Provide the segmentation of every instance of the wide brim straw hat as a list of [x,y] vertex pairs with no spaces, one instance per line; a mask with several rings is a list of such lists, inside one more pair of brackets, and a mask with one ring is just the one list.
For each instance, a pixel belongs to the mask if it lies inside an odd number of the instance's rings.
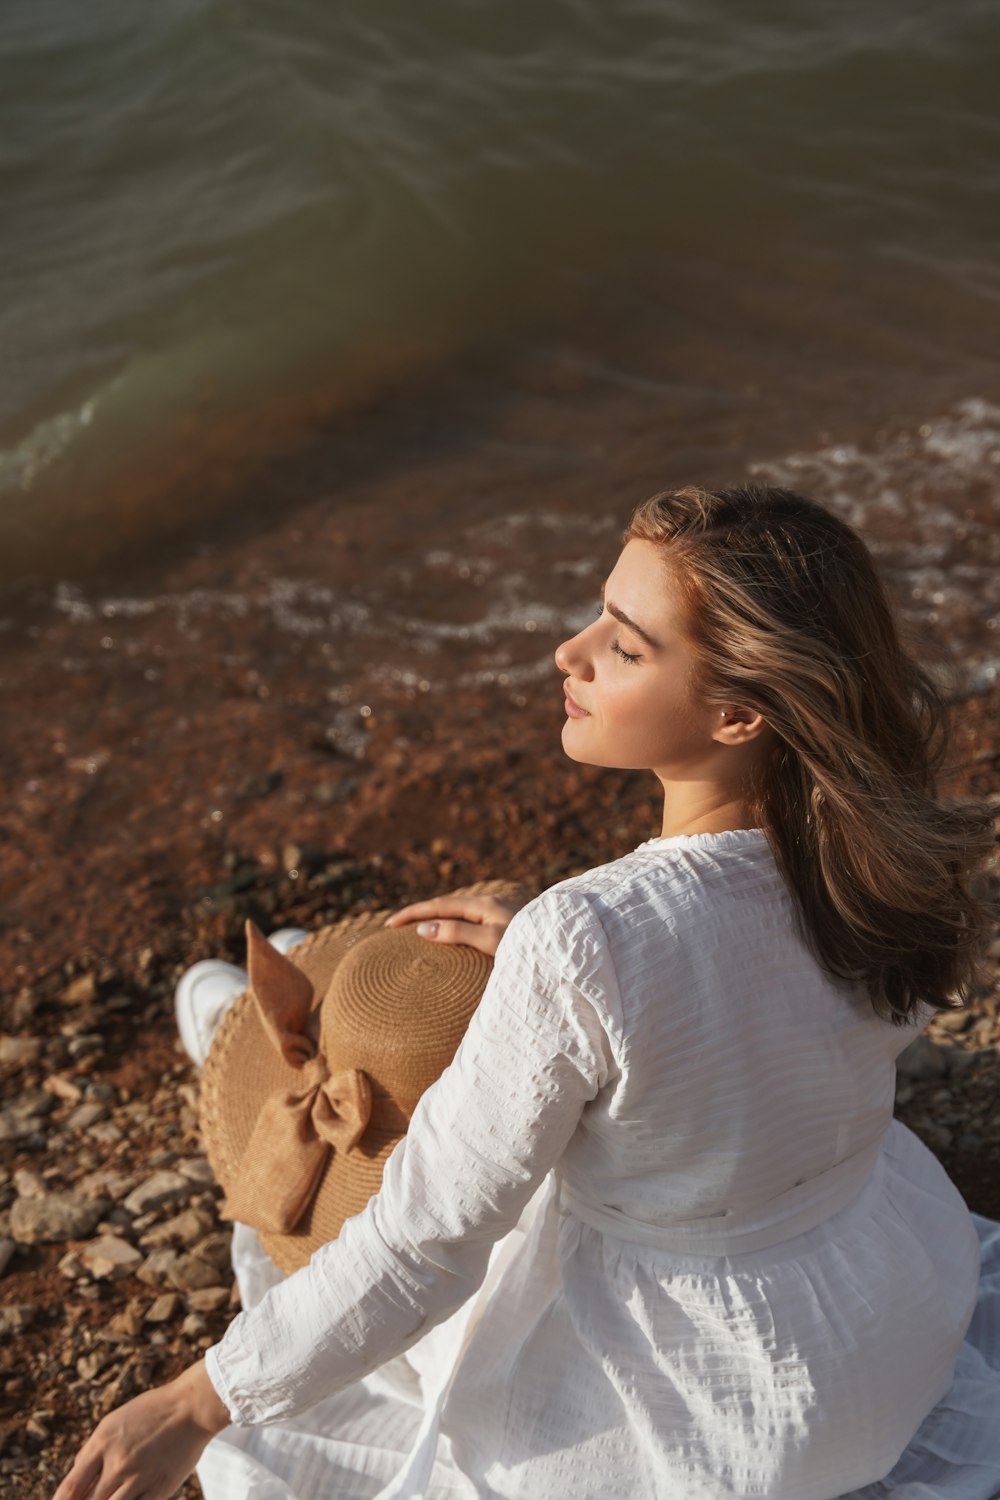
[[[430,942],[417,936],[414,927],[385,928],[386,910],[347,918],[311,934],[285,958],[248,922],[250,988],[238,997],[211,1044],[201,1080],[201,1128],[208,1157],[226,1197],[223,1213],[256,1229],[267,1255],[287,1274],[304,1265],[319,1246],[336,1237],[345,1221],[360,1211],[380,1188],[384,1165],[404,1134],[418,1099],[451,1062],[492,970],[492,960],[470,946]],[[522,904],[528,892],[508,882],[492,881],[453,892],[461,896],[494,896]]]

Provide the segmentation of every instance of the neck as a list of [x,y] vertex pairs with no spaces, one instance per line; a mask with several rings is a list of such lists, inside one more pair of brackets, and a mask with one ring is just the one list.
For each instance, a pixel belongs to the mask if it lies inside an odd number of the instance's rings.
[[745,799],[737,795],[712,794],[683,798],[676,795],[676,788],[664,788],[665,794],[661,833],[661,837],[671,837],[683,834],[716,833],[757,827],[758,821]]

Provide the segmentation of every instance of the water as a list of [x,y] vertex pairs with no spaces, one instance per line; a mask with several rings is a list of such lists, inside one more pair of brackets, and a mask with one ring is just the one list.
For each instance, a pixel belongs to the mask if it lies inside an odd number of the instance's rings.
[[[686,316],[710,318],[720,288],[746,275],[746,257],[781,248],[769,289],[774,326],[756,335],[762,368],[784,348],[792,324],[809,339],[808,295],[824,296],[815,256],[833,256],[858,288],[906,279],[913,307],[955,299],[940,357],[964,358],[998,329],[1000,118],[994,61],[1000,47],[1000,13],[984,0],[900,0],[883,6],[816,0],[807,7],[764,0],[549,0],[329,6],[317,0],[168,0],[150,9],[9,0],[0,13],[0,192],[4,221],[0,294],[0,542],[4,578],[82,570],[113,553],[148,550],[163,534],[247,502],[260,466],[424,372],[492,339],[525,344],[597,307],[622,284],[668,297],[671,273]],[[860,337],[849,356],[871,361],[870,341]]]

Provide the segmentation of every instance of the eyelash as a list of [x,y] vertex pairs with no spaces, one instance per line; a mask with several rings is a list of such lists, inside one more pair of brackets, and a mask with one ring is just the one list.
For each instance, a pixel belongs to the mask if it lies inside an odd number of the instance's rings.
[[[628,664],[632,665],[637,663],[641,658],[641,653],[630,653],[624,650],[617,638],[610,642],[610,649]],[[597,615],[599,619],[604,613],[604,606],[602,602],[597,608]]]
[[640,653],[629,653],[624,650],[616,638],[610,644],[610,649],[622,658],[627,664],[636,664],[640,659]]

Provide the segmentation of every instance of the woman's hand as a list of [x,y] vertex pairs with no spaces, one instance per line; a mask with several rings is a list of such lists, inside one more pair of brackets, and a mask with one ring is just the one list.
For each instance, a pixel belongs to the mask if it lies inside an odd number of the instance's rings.
[[208,1440],[229,1423],[229,1414],[211,1384],[202,1360],[169,1384],[141,1394],[104,1418],[78,1453],[71,1471],[61,1483],[52,1500],[141,1500],[168,1500],[192,1472]]
[[516,911],[525,903],[491,896],[447,896],[410,904],[391,916],[385,925],[398,928],[416,921],[418,935],[430,941],[471,946],[491,957],[495,955],[501,937]]

